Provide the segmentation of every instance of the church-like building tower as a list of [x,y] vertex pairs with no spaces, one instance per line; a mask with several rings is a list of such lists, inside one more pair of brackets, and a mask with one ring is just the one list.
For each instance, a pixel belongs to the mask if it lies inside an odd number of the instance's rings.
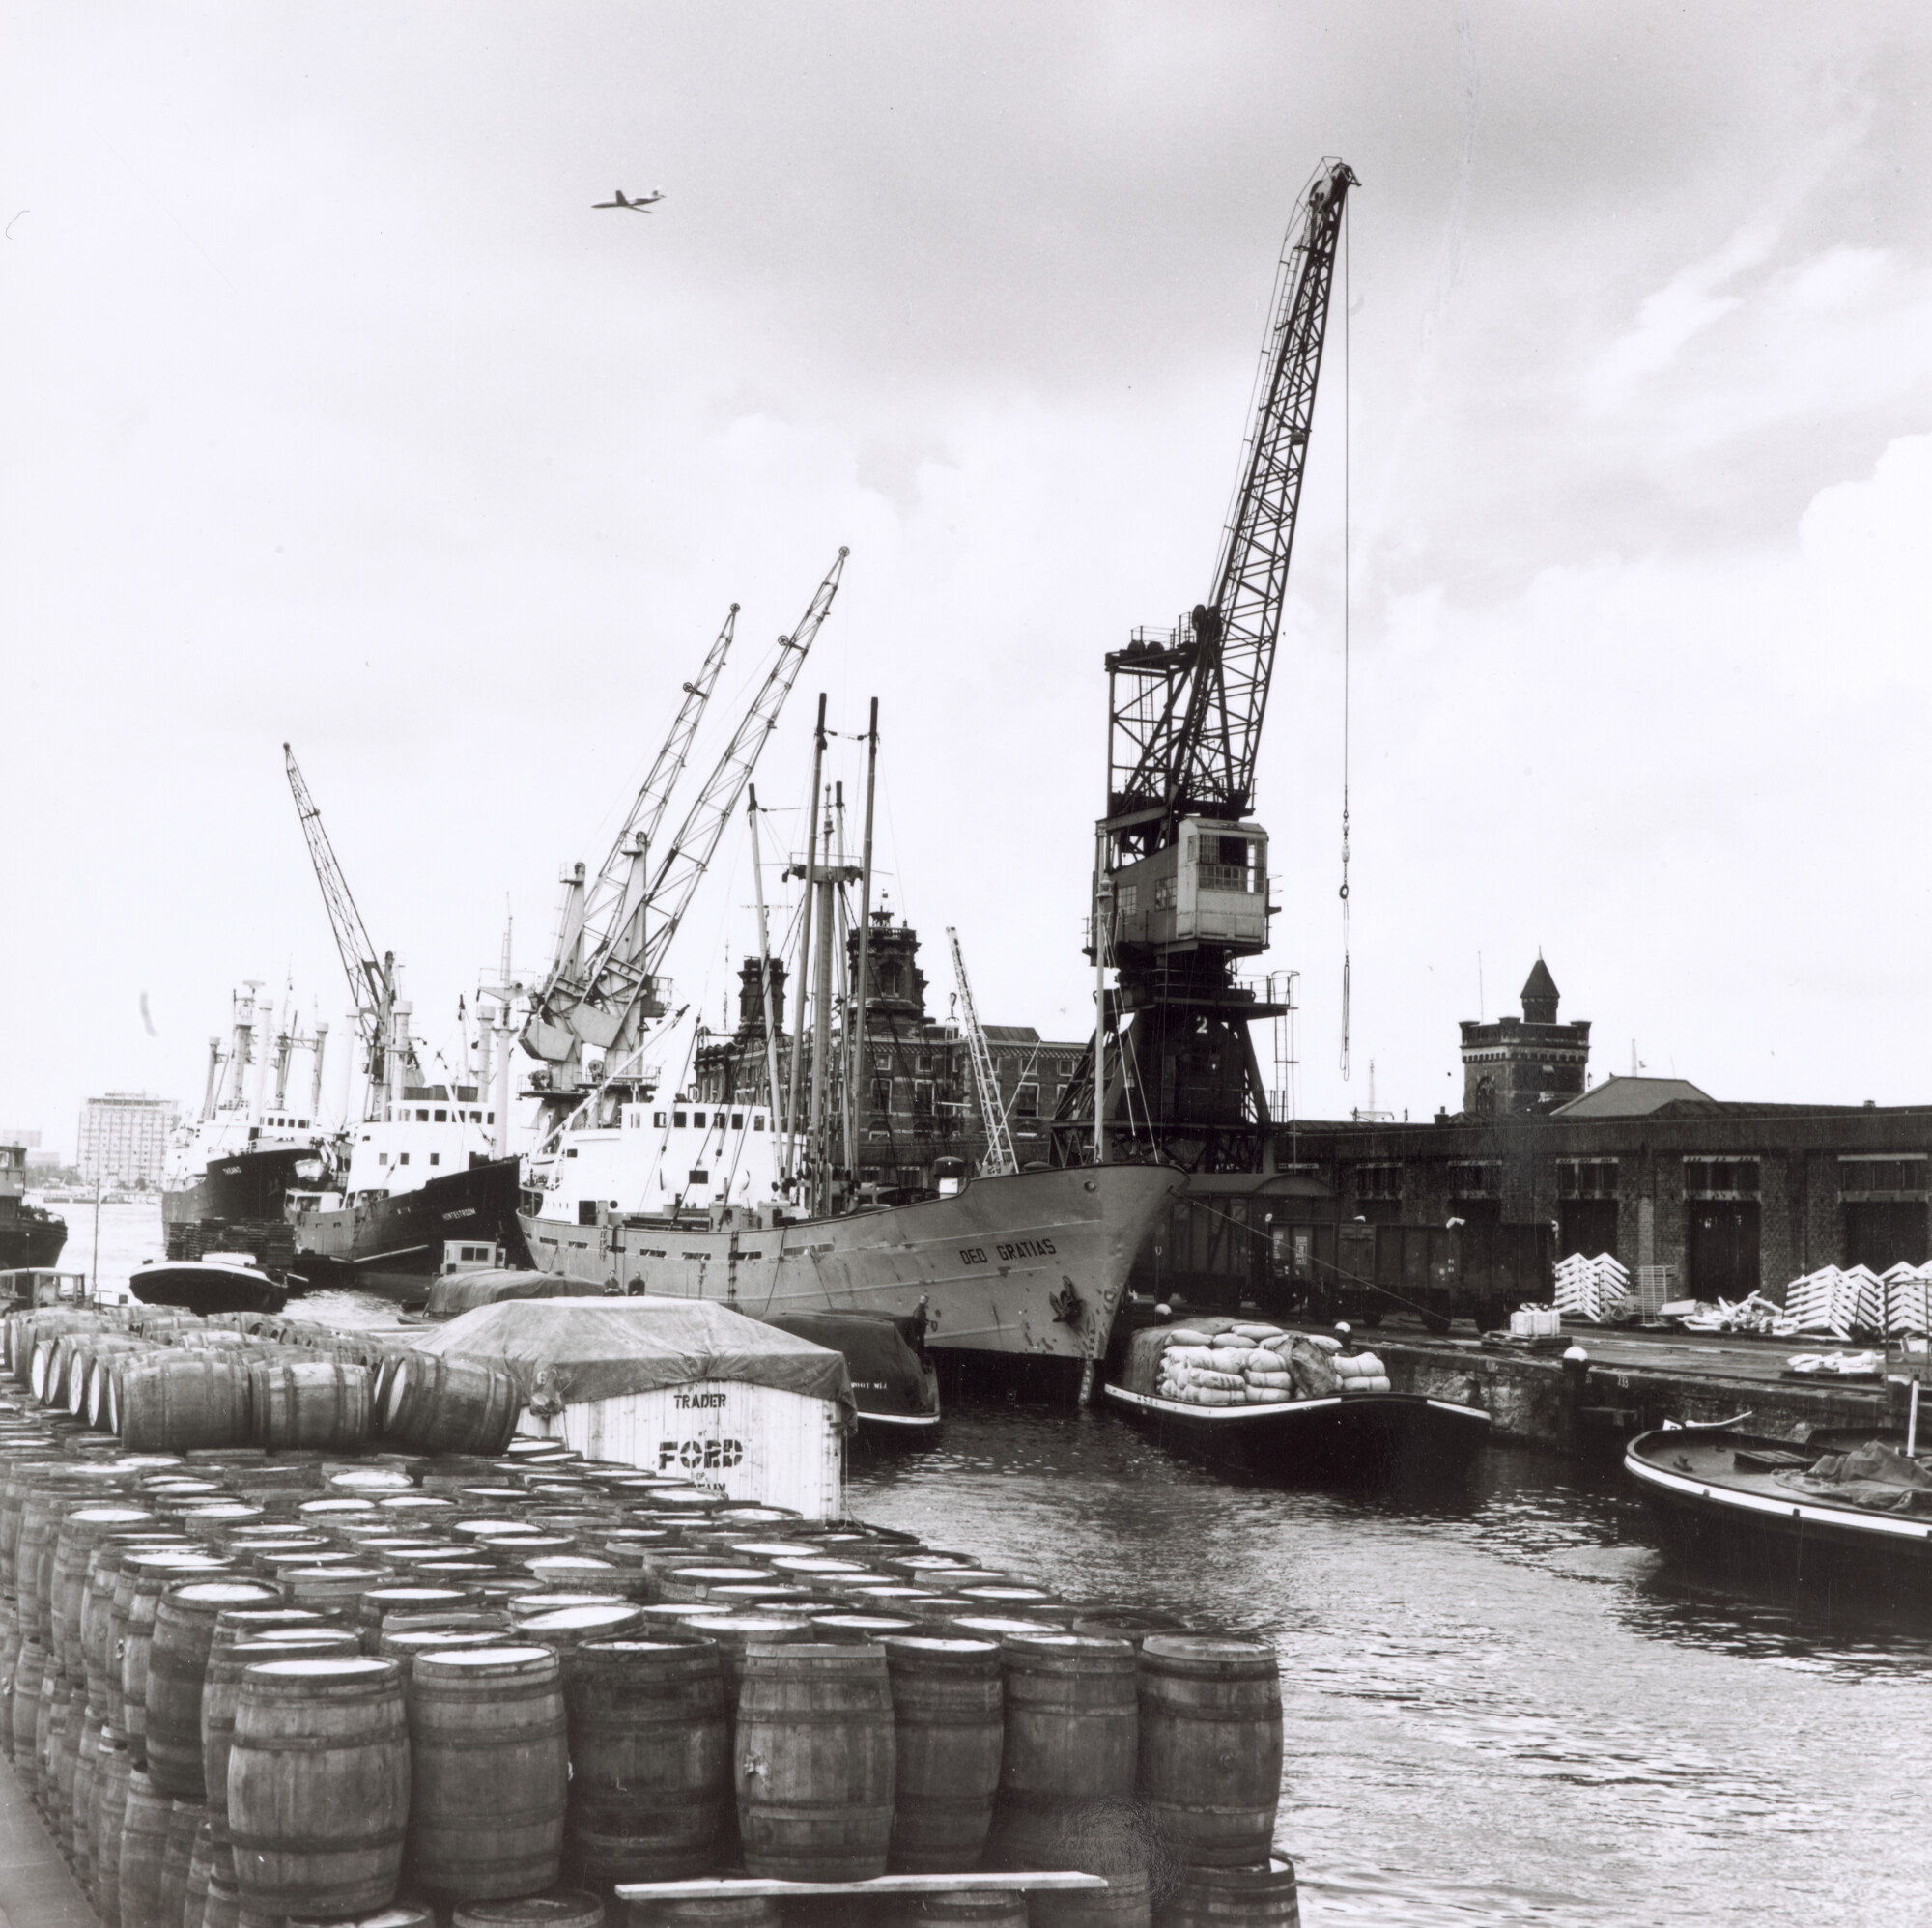
[[1540,953],[1520,992],[1522,1018],[1503,1017],[1492,1023],[1463,1020],[1461,1052],[1465,1073],[1463,1110],[1472,1118],[1546,1113],[1585,1092],[1590,1021],[1558,1022],[1559,991]]

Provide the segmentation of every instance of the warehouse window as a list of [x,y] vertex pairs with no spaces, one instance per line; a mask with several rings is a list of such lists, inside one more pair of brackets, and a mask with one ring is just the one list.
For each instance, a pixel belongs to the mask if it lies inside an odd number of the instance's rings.
[[1684,1165],[1684,1182],[1687,1195],[1735,1194],[1753,1194],[1758,1193],[1760,1181],[1760,1165],[1758,1160],[1728,1160],[1686,1159]]
[[916,1115],[930,1116],[934,1109],[934,1087],[931,1081],[915,1080],[913,1087],[913,1109]]
[[1395,1163],[1365,1164],[1355,1169],[1353,1175],[1354,1196],[1359,1199],[1400,1200],[1402,1167]]
[[1500,1168],[1498,1164],[1457,1162],[1450,1166],[1450,1189],[1453,1196],[1460,1198],[1497,1196],[1500,1191]]
[[1616,1160],[1578,1161],[1565,1160],[1558,1163],[1559,1195],[1568,1198],[1613,1198],[1617,1196],[1618,1164]]
[[1903,1196],[1916,1199],[1926,1197],[1928,1186],[1928,1164],[1925,1155],[1881,1158],[1849,1156],[1838,1159],[1839,1193],[1841,1198],[1876,1198]]
[[1038,1088],[1037,1084],[1028,1083],[1019,1085],[1015,1094],[1013,1107],[1014,1115],[1021,1118],[1037,1118],[1038,1114]]

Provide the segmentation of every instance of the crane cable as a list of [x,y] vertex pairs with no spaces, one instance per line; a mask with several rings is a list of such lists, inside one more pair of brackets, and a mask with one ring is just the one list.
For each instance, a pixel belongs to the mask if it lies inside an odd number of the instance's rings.
[[1344,298],[1343,354],[1344,361],[1344,556],[1343,611],[1344,674],[1343,683],[1341,881],[1339,890],[1344,955],[1342,967],[1340,1069],[1345,1082],[1350,1076],[1350,885],[1349,881],[1350,844],[1349,779],[1350,775],[1350,353],[1349,208],[1345,202],[1342,220]]

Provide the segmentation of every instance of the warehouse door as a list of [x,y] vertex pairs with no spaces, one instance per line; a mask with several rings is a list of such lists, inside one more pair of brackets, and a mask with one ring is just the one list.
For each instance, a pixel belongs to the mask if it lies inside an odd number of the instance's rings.
[[1559,1202],[1559,1256],[1581,1255],[1593,1258],[1605,1253],[1617,1258],[1618,1201],[1612,1198],[1571,1198]]
[[1688,1228],[1687,1252],[1689,1291],[1697,1298],[1737,1300],[1757,1290],[1760,1283],[1760,1206],[1756,1200],[1694,1200],[1687,1202]]
[[1899,1262],[1924,1264],[1928,1256],[1927,1208],[1925,1203],[1914,1201],[1855,1201],[1845,1203],[1847,1265],[1862,1264],[1879,1273]]

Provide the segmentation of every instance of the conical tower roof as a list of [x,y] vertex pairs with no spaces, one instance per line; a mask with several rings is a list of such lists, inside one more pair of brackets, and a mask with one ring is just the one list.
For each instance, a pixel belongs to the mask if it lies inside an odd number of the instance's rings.
[[1524,999],[1555,999],[1559,997],[1558,989],[1540,952],[1520,994]]

